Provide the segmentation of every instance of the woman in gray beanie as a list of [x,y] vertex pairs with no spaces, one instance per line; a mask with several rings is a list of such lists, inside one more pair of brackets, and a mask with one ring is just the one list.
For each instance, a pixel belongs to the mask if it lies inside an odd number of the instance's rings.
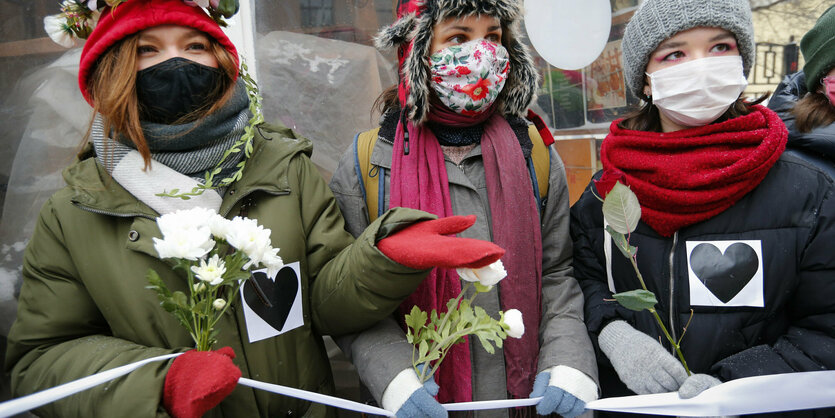
[[[571,210],[571,232],[574,244],[574,272],[585,293],[585,321],[599,349],[598,360],[602,397],[677,391],[682,398],[690,398],[723,381],[749,376],[835,368],[835,261],[830,248],[835,235],[835,201],[832,181],[821,170],[801,160],[782,155],[788,133],[776,113],[740,98],[755,57],[750,5],[747,0],[646,0],[629,22],[623,40],[623,62],[627,86],[646,103],[633,114],[613,122],[600,151],[603,168]],[[641,204],[641,220],[628,241],[639,249],[636,261],[647,286],[659,299],[655,307],[674,340],[679,341],[686,367],[675,356],[650,312],[628,310],[613,300],[613,294],[642,288],[630,262],[613,246],[611,236],[605,231],[600,198],[609,192],[617,179],[631,188]]]

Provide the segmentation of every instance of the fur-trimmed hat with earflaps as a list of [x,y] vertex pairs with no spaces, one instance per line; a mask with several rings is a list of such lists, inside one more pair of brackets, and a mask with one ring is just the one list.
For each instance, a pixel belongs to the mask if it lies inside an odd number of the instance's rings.
[[498,18],[502,27],[502,44],[508,51],[510,62],[510,71],[504,87],[495,102],[497,111],[506,115],[524,116],[526,109],[534,99],[539,80],[538,73],[526,45],[521,42],[520,20],[522,16],[521,0],[399,0],[398,5],[398,19],[391,25],[380,31],[375,39],[378,49],[398,48],[400,81],[398,87],[398,99],[408,110],[407,118],[418,124],[424,122],[429,111],[430,84],[430,69],[428,59],[432,42],[434,25],[451,17],[457,18],[475,15],[485,15]]

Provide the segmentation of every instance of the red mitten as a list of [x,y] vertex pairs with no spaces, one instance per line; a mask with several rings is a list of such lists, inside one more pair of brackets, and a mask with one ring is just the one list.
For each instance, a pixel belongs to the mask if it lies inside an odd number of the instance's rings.
[[233,349],[228,346],[215,351],[201,351],[191,350],[175,358],[165,378],[163,400],[165,408],[174,418],[200,418],[204,413],[218,404],[233,391],[241,374],[240,369],[233,364],[232,360],[235,356]]
[[388,257],[399,264],[415,269],[426,269],[434,267],[449,268],[480,268],[488,265],[500,259],[504,255],[505,250],[490,242],[476,239],[447,236],[461,232],[474,224],[476,219],[474,215],[466,216],[453,216],[432,220],[418,222],[390,235],[377,243],[377,248]]

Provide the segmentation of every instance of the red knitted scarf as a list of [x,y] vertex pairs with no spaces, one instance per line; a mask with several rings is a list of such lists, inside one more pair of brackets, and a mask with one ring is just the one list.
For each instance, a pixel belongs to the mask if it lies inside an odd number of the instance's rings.
[[601,155],[604,170],[616,169],[625,173],[627,183],[638,198],[642,209],[642,220],[662,236],[670,236],[682,228],[708,219],[726,210],[760,183],[785,149],[788,131],[778,116],[767,108],[757,105],[750,114],[719,123],[668,133],[658,133],[623,129],[618,126],[621,120],[614,121],[602,146]]

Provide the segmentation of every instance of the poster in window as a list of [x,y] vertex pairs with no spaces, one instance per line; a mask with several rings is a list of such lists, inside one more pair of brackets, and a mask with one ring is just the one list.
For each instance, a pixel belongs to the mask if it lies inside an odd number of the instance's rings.
[[615,109],[627,106],[626,90],[622,67],[621,40],[608,42],[598,59],[590,65],[588,73],[588,81],[586,88],[588,110]]
[[622,40],[625,27],[633,13],[630,11],[614,17],[608,43],[599,57],[585,69],[586,120],[591,123],[603,123],[611,121],[630,112],[639,101],[626,87],[623,70],[622,55]]

